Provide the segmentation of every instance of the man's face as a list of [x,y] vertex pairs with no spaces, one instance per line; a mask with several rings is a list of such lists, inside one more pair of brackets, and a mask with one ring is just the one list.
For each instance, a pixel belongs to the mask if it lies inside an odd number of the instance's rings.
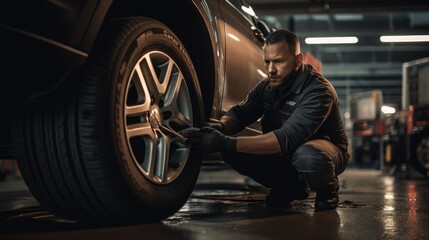
[[301,66],[302,60],[301,54],[296,55],[292,54],[289,50],[288,44],[283,41],[278,43],[267,45],[264,48],[264,57],[265,67],[267,71],[269,79],[270,79],[272,88],[287,87],[292,83],[290,77],[295,73],[297,69]]

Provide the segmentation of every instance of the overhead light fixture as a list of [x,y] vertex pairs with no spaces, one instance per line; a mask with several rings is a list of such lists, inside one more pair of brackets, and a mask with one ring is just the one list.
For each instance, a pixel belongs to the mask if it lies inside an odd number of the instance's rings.
[[429,42],[429,35],[399,35],[395,36],[381,36],[380,39],[381,42]]
[[397,110],[393,107],[384,105],[381,107],[381,111],[385,114],[394,114],[396,111]]
[[358,42],[358,38],[353,36],[348,36],[346,37],[309,37],[305,39],[305,43],[310,44],[353,44]]
[[335,20],[338,21],[362,21],[364,17],[363,18],[363,14],[335,14],[334,17]]

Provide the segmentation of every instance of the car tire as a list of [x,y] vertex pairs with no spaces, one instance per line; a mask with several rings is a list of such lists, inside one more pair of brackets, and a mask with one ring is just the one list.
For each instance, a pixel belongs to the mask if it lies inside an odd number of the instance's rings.
[[410,159],[413,161],[415,169],[419,172],[426,178],[428,177],[429,169],[429,129],[425,128],[416,128],[411,137]]
[[103,27],[83,68],[73,85],[63,92],[35,105],[19,110],[15,117],[14,135],[18,162],[25,181],[31,192],[40,203],[55,214],[70,219],[92,222],[151,221],[163,219],[177,212],[187,201],[197,180],[201,164],[201,155],[190,148],[176,132],[191,126],[201,126],[204,116],[200,89],[195,69],[183,45],[172,31],[157,20],[139,17],[112,20]]
[[422,139],[417,147],[417,159],[419,163],[421,168],[425,170],[423,170],[426,174],[429,170],[429,137],[426,137]]

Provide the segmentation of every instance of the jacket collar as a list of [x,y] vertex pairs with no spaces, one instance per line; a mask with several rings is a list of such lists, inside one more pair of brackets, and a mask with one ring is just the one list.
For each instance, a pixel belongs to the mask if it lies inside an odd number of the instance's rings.
[[300,94],[302,88],[304,84],[307,77],[307,73],[312,71],[312,67],[311,65],[303,64],[298,70],[297,75],[294,82],[290,88],[288,89],[281,89],[281,92],[286,93],[290,92],[288,93]]
[[311,65],[303,64],[298,70],[297,76],[295,82],[292,87],[290,91],[296,94],[300,94],[301,90],[303,86],[306,81],[307,77],[307,73],[312,71],[312,67]]

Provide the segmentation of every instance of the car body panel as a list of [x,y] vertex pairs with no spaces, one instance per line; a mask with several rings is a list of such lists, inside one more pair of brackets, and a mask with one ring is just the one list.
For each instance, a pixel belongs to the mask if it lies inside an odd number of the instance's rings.
[[[231,107],[244,99],[249,91],[261,80],[265,77],[263,74],[264,70],[263,59],[261,52],[262,43],[255,36],[252,30],[255,25],[242,15],[243,15],[240,11],[227,1],[221,1],[222,12],[226,27],[225,30],[226,51],[225,66],[225,81],[222,105],[223,112],[227,111]],[[241,7],[245,8],[248,7],[244,5]]]
[[[210,1],[192,1],[199,10],[201,15],[205,19],[206,26],[210,26],[208,33],[209,33],[211,40],[212,51],[214,67],[214,81],[207,81],[213,83],[212,90],[213,88],[213,101],[211,109],[210,117],[216,119],[220,119],[222,111],[221,110],[222,101],[223,85],[225,78],[224,71],[225,73],[225,51],[226,45],[224,40],[225,36],[225,25],[220,12],[218,1],[208,0]],[[200,79],[200,82],[204,81],[204,79]]]

